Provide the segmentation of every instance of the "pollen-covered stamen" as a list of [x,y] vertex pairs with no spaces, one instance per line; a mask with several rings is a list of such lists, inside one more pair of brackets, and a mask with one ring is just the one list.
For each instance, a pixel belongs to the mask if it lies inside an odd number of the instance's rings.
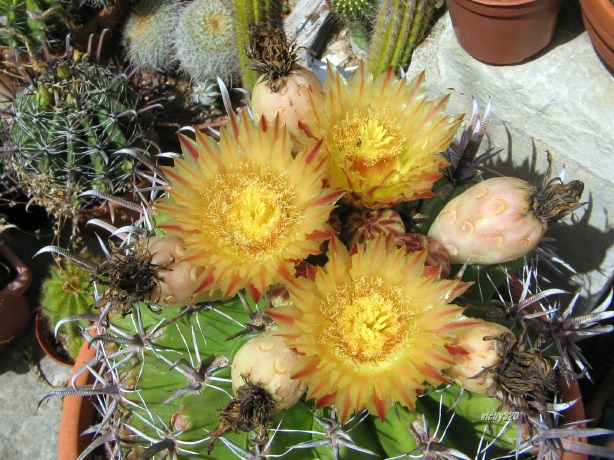
[[256,174],[238,172],[220,176],[213,187],[206,191],[206,196],[212,197],[211,205],[204,210],[203,225],[213,225],[215,235],[219,240],[220,245],[234,251],[244,252],[246,257],[258,258],[265,257],[294,226],[300,219],[294,205],[293,187],[288,187],[283,175],[266,170]]
[[372,168],[383,168],[396,163],[397,155],[406,147],[406,138],[400,131],[400,127],[396,119],[390,119],[386,112],[369,109],[366,111],[354,110],[343,120],[335,126],[334,140],[338,148],[346,158],[352,161],[355,167],[359,169]]
[[411,326],[410,318],[401,306],[402,297],[399,289],[392,288],[385,291],[381,289],[381,279],[360,278],[355,284],[345,286],[327,299],[327,307],[337,312],[328,326],[326,335],[339,353],[359,363],[375,362],[390,357],[398,347],[404,343]]

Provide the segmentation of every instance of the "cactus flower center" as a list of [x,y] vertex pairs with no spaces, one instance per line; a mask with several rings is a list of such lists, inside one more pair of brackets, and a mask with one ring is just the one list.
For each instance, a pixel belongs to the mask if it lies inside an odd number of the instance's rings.
[[213,205],[204,212],[209,216],[202,222],[215,222],[215,232],[220,240],[224,241],[225,245],[231,246],[252,256],[266,256],[270,248],[275,245],[299,219],[294,208],[290,203],[293,195],[292,191],[280,185],[285,183],[276,173],[264,170],[258,178],[256,175],[230,174],[219,179],[224,183],[216,183],[208,196],[213,196]]
[[336,292],[329,301],[331,310],[337,312],[329,323],[327,332],[330,342],[336,346],[340,354],[358,363],[367,363],[380,361],[391,355],[402,341],[409,329],[407,315],[403,312],[400,294],[397,289],[393,288],[385,292],[381,290],[382,279],[370,279],[365,277],[352,286],[347,286]]
[[366,111],[354,110],[343,120],[335,126],[336,132],[334,137],[338,147],[345,157],[351,161],[355,169],[365,172],[369,169],[385,170],[395,166],[397,155],[402,152],[406,144],[406,138],[401,134],[398,121],[390,118],[386,112],[369,109]]

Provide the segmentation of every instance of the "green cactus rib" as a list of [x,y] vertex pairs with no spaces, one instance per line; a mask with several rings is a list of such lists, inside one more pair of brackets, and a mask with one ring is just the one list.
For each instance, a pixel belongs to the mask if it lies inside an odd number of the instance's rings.
[[434,2],[430,0],[382,0],[379,5],[370,50],[369,68],[376,73],[382,72],[391,67],[406,67],[409,63],[414,50],[424,36],[434,12]]
[[246,47],[249,41],[248,28],[250,24],[258,23],[266,26],[272,29],[278,29],[283,30],[281,19],[281,1],[277,0],[231,0],[232,4],[234,24],[236,33],[240,68],[243,88],[247,89],[251,91],[259,78],[259,73],[250,68],[250,60],[246,52]]
[[[49,319],[49,324],[54,333],[57,324],[63,319],[71,316],[93,312],[94,292],[90,279],[89,274],[68,259],[64,259],[60,265],[55,265],[50,268],[49,274],[42,283],[41,290],[42,294],[40,304],[42,314]],[[87,326],[87,322],[68,322],[61,326],[59,332],[66,340],[66,350],[71,358],[75,359],[84,340],[81,334],[81,329]]]

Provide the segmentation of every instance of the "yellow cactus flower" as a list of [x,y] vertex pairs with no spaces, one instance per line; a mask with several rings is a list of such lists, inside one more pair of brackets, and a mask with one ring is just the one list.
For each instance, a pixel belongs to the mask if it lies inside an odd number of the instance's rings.
[[365,409],[383,419],[396,401],[414,410],[417,396],[428,384],[435,386],[448,381],[441,371],[454,363],[446,347],[453,339],[455,330],[475,322],[462,314],[463,308],[449,303],[468,288],[468,284],[457,280],[439,280],[437,274],[425,269],[426,250],[408,254],[404,248],[397,249],[393,236],[379,236],[361,246],[355,244],[349,252],[337,238],[331,239],[327,264],[316,272],[315,279],[297,278],[290,280],[287,285],[290,300],[288,304],[271,308],[268,312],[278,325],[279,333],[289,347],[297,350],[299,357],[290,377],[306,381],[308,388],[308,399],[314,398],[318,407],[334,404],[341,419],[346,421],[351,415]]
[[229,124],[221,130],[219,143],[197,131],[195,141],[181,135],[183,160],[177,160],[175,166],[162,168],[172,186],[168,197],[163,198],[156,206],[169,219],[159,227],[184,240],[187,253],[183,259],[206,268],[203,284],[199,289],[220,290],[223,296],[233,296],[241,289],[246,289],[251,297],[258,300],[270,285],[278,283],[291,273],[294,265],[310,255],[320,253],[320,244],[335,233],[327,223],[330,212],[342,193],[322,186],[326,166],[318,154],[319,144],[292,157],[292,143],[284,125],[277,120],[270,122],[263,118],[257,125],[245,114],[231,116]]
[[446,116],[445,108],[449,95],[432,101],[426,100],[425,74],[421,74],[410,81],[396,77],[392,68],[375,77],[361,63],[355,73],[346,80],[332,65],[328,66],[328,77],[325,82],[323,101],[318,93],[311,95],[312,109],[300,124],[304,134],[297,139],[298,144],[308,144],[309,140],[324,138],[324,150],[328,156],[329,186],[349,190],[343,199],[356,207],[378,208],[391,206],[401,201],[431,197],[433,183],[441,176],[440,169],[448,164],[440,154],[449,146],[462,120],[462,115]]

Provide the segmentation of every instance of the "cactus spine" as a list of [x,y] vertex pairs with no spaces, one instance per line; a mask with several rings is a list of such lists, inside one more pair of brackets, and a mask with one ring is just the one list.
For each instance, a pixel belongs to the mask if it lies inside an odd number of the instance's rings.
[[249,41],[249,35],[248,31],[251,24],[257,23],[271,30],[283,30],[281,19],[281,1],[277,0],[231,0],[232,4],[234,24],[236,32],[236,37],[239,56],[239,62],[242,81],[242,86],[251,91],[259,78],[259,74],[250,67],[251,59],[247,56],[246,47]]
[[409,63],[414,50],[423,38],[430,24],[435,8],[435,2],[431,0],[381,0],[379,3],[370,50],[369,68],[375,73],[380,73],[391,67],[406,67]]
[[0,0],[0,17],[5,16],[6,22],[0,29],[0,43],[13,49],[19,54],[27,53],[32,61],[35,61],[44,44],[52,44],[59,37],[67,32],[67,26],[74,27],[67,14],[57,0]]

